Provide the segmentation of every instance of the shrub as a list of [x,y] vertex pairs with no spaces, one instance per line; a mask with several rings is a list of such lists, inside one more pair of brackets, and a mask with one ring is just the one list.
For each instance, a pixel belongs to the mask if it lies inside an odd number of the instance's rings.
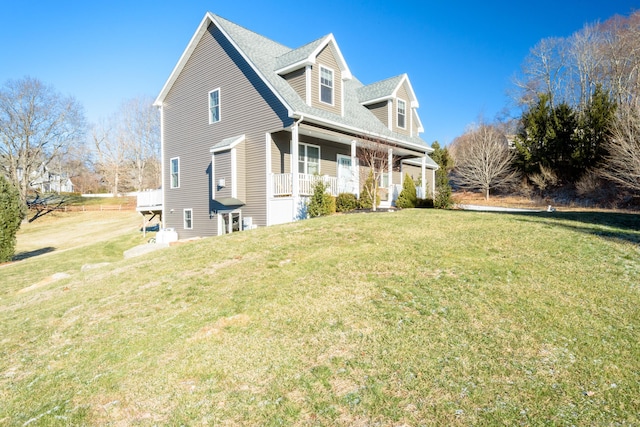
[[424,199],[420,198],[418,199],[417,200],[416,207],[419,208],[434,208],[434,199],[430,198],[426,198]]
[[400,193],[396,202],[396,207],[403,209],[406,208],[415,208],[417,203],[417,198],[416,187],[414,182],[412,178],[407,174],[405,174],[403,184],[403,188]]
[[314,191],[308,206],[307,211],[310,218],[329,215],[336,212],[336,207],[335,198],[326,192],[327,185],[319,179],[314,186]]
[[26,214],[25,206],[21,202],[18,190],[0,174],[0,262],[10,261],[13,257],[15,251],[16,239],[16,234]]
[[355,195],[351,193],[341,193],[337,196],[336,203],[336,208],[337,212],[348,212],[354,210],[358,207],[358,201]]

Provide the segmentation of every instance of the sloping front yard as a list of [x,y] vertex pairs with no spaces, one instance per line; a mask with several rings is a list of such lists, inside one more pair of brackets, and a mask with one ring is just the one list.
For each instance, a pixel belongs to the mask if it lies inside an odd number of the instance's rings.
[[[0,268],[0,424],[13,425],[445,425],[634,425],[640,423],[640,249],[639,215],[612,213],[511,214],[424,210],[409,210],[394,213],[339,215],[197,241],[154,252],[151,256],[127,260],[93,249],[93,262],[108,258],[111,265],[83,272],[68,259],[91,250],[55,252]],[[122,250],[139,243],[136,229],[115,239],[112,244]],[[66,272],[70,277],[24,291],[53,272]],[[51,271],[37,274],[45,259]]]

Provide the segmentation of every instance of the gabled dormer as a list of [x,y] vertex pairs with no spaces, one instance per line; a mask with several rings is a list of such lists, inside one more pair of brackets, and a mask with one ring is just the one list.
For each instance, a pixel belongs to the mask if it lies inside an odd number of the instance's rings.
[[276,59],[276,73],[286,80],[308,106],[326,110],[342,116],[344,112],[344,81],[350,80],[352,76],[333,35],[329,34],[304,46],[290,51]]
[[407,75],[404,74],[361,87],[358,91],[358,95],[360,103],[367,108],[388,128],[393,131],[409,136],[416,136],[423,131],[422,124],[417,112],[419,105],[411,84]]

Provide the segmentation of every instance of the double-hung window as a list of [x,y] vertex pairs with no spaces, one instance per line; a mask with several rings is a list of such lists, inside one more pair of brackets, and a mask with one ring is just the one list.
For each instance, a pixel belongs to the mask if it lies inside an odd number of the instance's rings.
[[219,88],[209,92],[209,124],[215,123],[220,121],[220,90]]
[[191,229],[193,228],[192,213],[192,209],[190,208],[188,209],[184,209],[183,213],[184,225],[184,229]]
[[175,157],[170,159],[170,188],[179,188],[180,184],[180,164],[179,157]]
[[320,101],[327,104],[333,105],[334,103],[333,99],[334,85],[334,75],[333,70],[320,66]]
[[302,173],[312,175],[316,175],[320,173],[320,147],[312,145],[304,144],[299,144],[299,173]]
[[404,100],[398,99],[397,102],[397,126],[403,129],[407,128],[406,127],[406,103]]

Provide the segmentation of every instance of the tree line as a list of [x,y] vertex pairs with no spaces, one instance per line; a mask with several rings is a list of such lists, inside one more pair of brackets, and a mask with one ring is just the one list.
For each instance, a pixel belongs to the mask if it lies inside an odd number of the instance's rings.
[[153,106],[151,98],[142,96],[124,101],[116,112],[96,124],[91,124],[86,121],[83,107],[74,97],[62,95],[53,87],[31,76],[8,81],[0,88],[0,173],[18,189],[22,203],[26,203],[32,192],[33,180],[44,168],[54,174],[70,178],[77,192],[102,192],[115,194],[126,191],[136,191],[160,187],[160,142],[159,115]]
[[640,11],[627,17],[615,16],[602,23],[588,24],[567,38],[544,38],[532,48],[523,63],[522,71],[515,80],[514,97],[522,112],[516,119],[493,123],[481,123],[471,127],[453,142],[450,148],[456,163],[452,178],[460,187],[482,190],[488,198],[490,189],[508,188],[529,191],[533,188],[542,193],[546,190],[557,188],[572,189],[577,195],[591,193],[615,185],[617,189],[636,195],[640,187],[640,162],[638,152],[640,148],[640,103],[637,95],[640,84]]

